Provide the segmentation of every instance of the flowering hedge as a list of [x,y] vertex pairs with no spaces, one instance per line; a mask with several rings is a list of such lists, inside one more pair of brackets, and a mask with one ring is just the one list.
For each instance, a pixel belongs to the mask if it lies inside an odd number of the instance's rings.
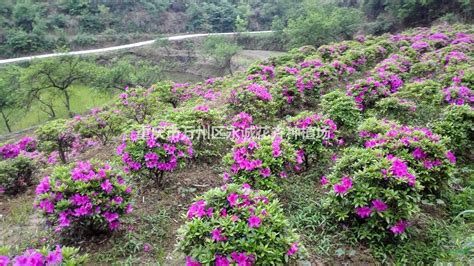
[[298,242],[298,237],[289,226],[280,204],[270,192],[253,190],[247,185],[232,184],[210,190],[196,200],[189,208],[187,214],[187,221],[178,231],[178,249],[187,255],[186,265],[228,265],[232,264],[241,265],[283,265],[306,254]]
[[51,251],[48,247],[44,247],[40,249],[27,249],[22,255],[12,256],[8,254],[8,249],[0,249],[0,265],[4,266],[13,265],[18,266],[25,265],[82,265],[86,263],[88,259],[88,255],[79,255],[79,248],[63,247],[57,245],[55,249]]
[[230,173],[225,173],[225,179],[231,179],[231,181],[239,184],[243,184],[247,183],[256,189],[268,189],[279,190],[279,180],[287,178],[288,173],[296,163],[296,153],[292,145],[278,135],[272,136],[268,136],[258,140],[254,140],[248,139],[234,145],[232,152],[227,155],[224,159],[225,164],[230,166]]
[[451,151],[447,149],[446,140],[435,134],[426,128],[417,128],[400,125],[393,122],[373,119],[368,119],[359,128],[359,134],[361,138],[365,140],[364,146],[369,149],[381,149],[385,155],[393,155],[407,162],[409,167],[415,171],[417,179],[426,193],[438,193],[447,188],[448,183],[451,177],[453,167],[456,162],[456,157]]
[[193,156],[193,149],[191,140],[183,133],[170,123],[163,122],[157,127],[145,127],[141,133],[133,130],[127,135],[124,135],[122,143],[117,148],[117,154],[121,156],[126,172],[130,172],[140,177],[149,178],[155,181],[158,185],[162,184],[163,177],[165,172],[171,172],[179,167],[183,167],[188,159]]
[[405,234],[404,233],[409,224],[409,220],[420,210],[417,204],[420,199],[421,184],[416,180],[414,171],[400,158],[392,156],[385,156],[383,151],[375,149],[371,150],[359,148],[349,148],[344,151],[342,158],[338,159],[330,175],[322,178],[322,185],[329,191],[324,199],[324,205],[333,218],[343,223],[354,235],[358,239],[363,239],[379,241]]
[[297,150],[297,161],[300,165],[304,161],[308,165],[310,160],[317,160],[328,147],[337,145],[337,127],[333,120],[330,119],[326,116],[309,112],[303,112],[287,120],[287,128],[285,128],[285,137]]
[[69,229],[75,232],[94,233],[105,231],[112,231],[116,229],[120,226],[120,220],[121,216],[132,211],[131,198],[132,189],[126,183],[121,173],[114,170],[110,165],[103,163],[86,161],[64,166],[56,167],[51,175],[44,177],[36,189],[36,193],[35,206],[46,219],[47,223],[57,231]]

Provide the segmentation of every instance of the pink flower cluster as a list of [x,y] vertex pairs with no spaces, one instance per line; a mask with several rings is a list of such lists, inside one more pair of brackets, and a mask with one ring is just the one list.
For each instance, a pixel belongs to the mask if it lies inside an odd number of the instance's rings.
[[264,81],[266,81],[274,78],[275,76],[275,68],[272,66],[260,65],[256,70],[252,72],[248,75],[247,80],[254,80],[258,78],[259,78]]
[[388,209],[388,205],[383,201],[379,199],[376,199],[372,201],[372,206],[367,206],[359,207],[355,209],[356,214],[361,218],[365,218],[370,217],[373,211],[374,210],[378,212],[382,212]]
[[38,156],[39,154],[36,150],[37,142],[36,140],[28,136],[23,138],[17,142],[12,144],[5,144],[2,146],[0,146],[0,159],[10,159],[15,158],[21,154],[22,155],[29,158],[34,158]]
[[252,93],[259,99],[265,101],[270,101],[272,100],[272,96],[270,92],[265,87],[255,83],[253,83],[248,86],[247,86],[246,90]]
[[456,85],[449,87],[443,89],[444,99],[447,103],[457,105],[469,104],[473,104],[474,102],[474,94],[471,89],[465,86],[461,86]]
[[[188,136],[172,127],[172,125],[164,123],[157,128],[148,127],[140,138],[137,131],[133,131],[127,136],[124,135],[122,144],[117,147],[117,154],[122,156],[122,160],[125,165],[124,171],[128,172],[137,172],[143,169],[147,169],[153,171],[172,171],[177,168],[180,160],[192,157],[193,153],[192,143]],[[136,156],[134,150],[139,149],[144,156]]]
[[340,182],[335,184],[334,183],[333,189],[336,194],[345,194],[348,190],[352,188],[353,184],[351,179],[349,176],[345,176],[343,177],[342,177]]
[[11,259],[7,256],[0,256],[0,266],[6,266],[10,263],[15,266],[51,265],[60,265],[63,261],[62,250],[60,246],[58,245],[55,250],[51,251],[46,255],[44,255],[36,250],[32,249],[28,249],[21,255],[15,257]]
[[387,75],[387,73],[380,71],[376,77],[369,77],[364,80],[359,80],[352,84],[347,86],[346,93],[349,96],[353,97],[359,109],[363,110],[368,107],[371,107],[375,102],[381,98],[387,97],[391,94],[397,92],[399,88],[403,85],[403,81],[395,74],[391,75]]

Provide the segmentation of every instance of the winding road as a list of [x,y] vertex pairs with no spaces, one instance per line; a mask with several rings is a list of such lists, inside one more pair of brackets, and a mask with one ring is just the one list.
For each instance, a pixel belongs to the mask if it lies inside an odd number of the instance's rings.
[[[80,55],[100,53],[138,47],[154,44],[155,40],[148,40],[150,41],[145,41],[123,45],[104,48],[87,50],[77,51],[73,51],[65,53],[55,53],[39,55],[23,57],[7,59],[0,60],[0,64],[5,64],[31,60],[36,59],[54,57],[66,55]],[[196,38],[209,36],[214,35],[225,35],[248,34],[260,34],[271,33],[274,31],[254,31],[250,32],[240,32],[218,33],[190,34],[166,37],[162,38],[170,41],[174,41],[179,40]]]

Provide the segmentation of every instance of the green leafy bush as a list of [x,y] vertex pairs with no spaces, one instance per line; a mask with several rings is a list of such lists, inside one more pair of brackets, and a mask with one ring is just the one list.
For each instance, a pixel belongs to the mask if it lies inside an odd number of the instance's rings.
[[287,123],[285,129],[285,137],[297,150],[297,162],[302,163],[301,159],[308,165],[312,161],[320,159],[321,155],[328,150],[329,147],[337,145],[337,125],[330,119],[326,116],[305,111],[294,117],[287,119]]
[[446,107],[441,115],[440,119],[435,122],[433,126],[436,133],[449,138],[449,146],[459,155],[466,160],[470,160],[470,159],[474,153],[474,144],[471,137],[474,136],[474,111],[469,105],[451,105]]
[[6,160],[0,161],[0,194],[13,195],[17,194],[26,190],[27,187],[33,185],[33,173],[35,169],[34,163],[31,158],[27,158],[23,156],[18,156],[18,157]]
[[341,132],[353,132],[357,127],[361,118],[361,112],[356,106],[352,98],[348,96],[343,92],[338,90],[335,90],[331,92],[324,95],[321,100],[321,106],[323,113],[329,116],[339,127]]
[[67,162],[67,153],[71,150],[73,143],[77,137],[74,133],[72,128],[69,124],[67,120],[62,119],[58,119],[45,124],[35,131],[39,143],[38,148],[41,151],[50,152],[57,151],[63,164]]
[[76,132],[79,132],[82,138],[97,138],[104,146],[109,142],[112,137],[119,135],[122,131],[127,125],[127,119],[118,111],[108,111],[97,109],[93,109],[89,115],[81,117],[76,117],[73,125]]
[[193,158],[200,160],[211,160],[215,158],[222,158],[224,150],[228,145],[226,145],[227,140],[223,139],[213,138],[213,128],[222,127],[223,125],[223,119],[224,115],[222,111],[212,108],[212,109],[205,105],[197,106],[192,109],[187,109],[180,111],[169,113],[167,119],[172,122],[175,123],[180,130],[190,137],[193,142],[194,155]]
[[339,159],[328,177],[323,179],[323,185],[329,190],[324,200],[324,206],[333,218],[340,222],[352,232],[355,238],[373,241],[379,241],[405,235],[405,230],[409,225],[409,221],[419,210],[417,204],[420,199],[420,193],[421,187],[419,182],[413,180],[415,172],[397,157],[386,156],[382,150],[355,148],[349,148],[344,151],[343,156]]
[[203,265],[230,265],[222,263],[235,263],[239,265],[282,265],[304,256],[305,252],[298,242],[298,237],[290,227],[280,204],[270,192],[253,190],[247,185],[240,186],[235,183],[221,188],[215,188],[196,198],[195,202],[189,207],[187,214],[188,221],[178,230],[178,249],[186,254],[188,263],[197,262]]
[[35,206],[45,218],[49,225],[55,228],[56,231],[64,231],[69,233],[73,233],[72,237],[77,235],[81,236],[116,230],[120,225],[120,216],[128,213],[132,211],[131,199],[131,187],[127,186],[122,174],[114,169],[108,164],[97,162],[88,162],[86,161],[68,165],[56,167],[51,175],[44,177],[36,189],[37,196],[35,200]]
[[153,116],[157,116],[163,109],[159,102],[159,98],[153,95],[154,87],[147,89],[139,87],[135,88],[130,88],[126,87],[124,92],[120,94],[119,99],[116,104],[121,113],[126,117],[133,120],[138,123],[142,123],[149,122]]

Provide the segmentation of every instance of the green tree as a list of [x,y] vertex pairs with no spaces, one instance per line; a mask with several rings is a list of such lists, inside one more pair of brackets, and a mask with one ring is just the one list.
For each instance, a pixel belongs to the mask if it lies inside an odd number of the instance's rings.
[[231,75],[233,75],[231,63],[233,56],[237,54],[242,48],[238,44],[232,43],[224,37],[220,36],[210,36],[206,38],[203,44],[202,50],[203,54],[208,56],[214,59],[219,68],[223,73],[227,68]]
[[362,22],[361,18],[362,14],[358,9],[351,8],[337,7],[327,5],[316,9],[308,7],[306,9],[305,15],[289,20],[285,33],[289,38],[291,46],[299,46],[307,44],[318,46],[335,41],[339,41],[351,38],[356,32]]
[[72,117],[73,113],[71,107],[71,101],[72,93],[71,89],[73,85],[82,84],[87,84],[94,80],[95,69],[95,65],[84,60],[76,56],[63,56],[50,59],[45,59],[38,61],[34,61],[31,66],[25,69],[22,74],[21,81],[25,90],[30,99],[40,101],[42,95],[51,96],[51,94],[63,97],[63,101],[70,117]]
[[19,101],[20,101],[18,92],[20,84],[19,81],[19,69],[16,67],[9,67],[5,69],[1,69],[0,80],[0,113],[8,132],[12,132],[11,123],[11,117],[19,108]]

